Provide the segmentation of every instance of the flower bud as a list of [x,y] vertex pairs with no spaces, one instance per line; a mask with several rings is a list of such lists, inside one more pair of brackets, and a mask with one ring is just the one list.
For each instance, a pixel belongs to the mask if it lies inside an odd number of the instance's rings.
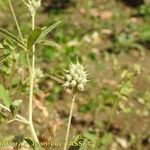
[[87,79],[82,79],[80,82],[83,84],[85,84],[87,81]]
[[72,80],[70,85],[73,87],[75,87],[77,83],[75,80]]
[[79,85],[78,83],[78,90],[80,91],[84,91],[84,86],[81,82]]
[[70,86],[70,82],[66,81],[63,85],[65,88],[66,86],[66,88]]
[[67,81],[71,81],[72,79],[71,75],[67,74],[65,76],[67,80]]

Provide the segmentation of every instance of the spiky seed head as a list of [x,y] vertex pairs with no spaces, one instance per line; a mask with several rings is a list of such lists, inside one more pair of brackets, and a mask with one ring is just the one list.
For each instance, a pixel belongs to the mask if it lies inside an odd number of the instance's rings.
[[78,87],[79,91],[84,91],[84,86],[81,82],[79,85],[78,83]]
[[83,65],[78,62],[76,64],[70,63],[69,68],[69,69],[64,71],[65,77],[65,83],[63,85],[65,88],[76,89],[80,91],[84,91],[85,84],[86,84],[88,80],[87,81],[88,76]]

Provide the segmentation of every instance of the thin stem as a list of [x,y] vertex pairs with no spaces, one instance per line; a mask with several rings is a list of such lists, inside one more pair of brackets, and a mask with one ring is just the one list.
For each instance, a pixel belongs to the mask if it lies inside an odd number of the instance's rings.
[[28,124],[28,122],[26,122],[20,119],[16,118],[15,118],[11,120],[10,120],[7,122],[8,124],[16,121],[26,124]]
[[31,66],[30,62],[29,55],[30,54],[26,53],[26,58],[27,60],[29,73],[31,74]]
[[63,150],[67,150],[67,146],[69,135],[70,128],[71,124],[72,117],[74,104],[76,96],[74,93],[72,100],[72,102],[70,110],[69,118],[67,130],[66,135],[65,141],[64,148]]
[[16,16],[12,5],[11,0],[9,0],[9,3],[10,7],[14,20],[16,24],[17,29],[19,33],[20,37],[23,43],[23,38],[19,24]]
[[[32,66],[30,76],[30,86],[29,101],[29,123],[31,131],[33,137],[36,142],[40,142],[39,141],[36,134],[33,123],[33,93],[34,83],[35,67],[35,45],[33,45],[32,50],[32,54],[33,52],[32,57]],[[35,26],[35,14],[34,12],[31,14],[32,18],[32,30],[34,30]]]

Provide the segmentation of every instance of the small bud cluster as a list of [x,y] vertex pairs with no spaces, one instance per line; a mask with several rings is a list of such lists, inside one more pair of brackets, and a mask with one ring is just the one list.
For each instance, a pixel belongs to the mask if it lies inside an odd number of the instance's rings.
[[88,76],[83,65],[82,65],[78,62],[75,64],[71,63],[68,70],[65,70],[65,83],[63,85],[65,88],[76,89],[80,91],[84,91],[84,89],[85,85],[88,80],[87,79]]

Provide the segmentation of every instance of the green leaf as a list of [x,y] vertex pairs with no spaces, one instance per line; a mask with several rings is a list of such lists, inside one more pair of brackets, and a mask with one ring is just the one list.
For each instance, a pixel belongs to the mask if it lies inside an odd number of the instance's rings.
[[1,56],[0,57],[0,61],[4,59],[5,58],[10,55],[10,53],[6,53],[8,54],[5,54]]
[[36,43],[38,39],[41,34],[41,29],[39,28],[35,28],[37,29],[32,30],[30,34],[29,35],[28,39],[27,40],[27,48],[29,49]]
[[91,142],[96,142],[97,140],[97,136],[94,134],[89,132],[85,132],[84,134],[83,132],[83,136],[87,139],[93,141]]
[[34,141],[34,140],[27,138],[23,139],[35,150],[43,150],[42,146]]
[[59,25],[63,22],[61,21],[59,21],[57,22],[43,30],[38,40],[41,40],[42,39],[47,35]]
[[140,30],[139,35],[142,40],[145,41],[149,41],[150,39],[150,25],[148,24],[145,25],[140,28]]
[[35,147],[35,142],[28,138],[23,139],[33,148]]
[[22,43],[20,39],[19,39],[14,35],[6,30],[2,28],[0,28],[0,32],[4,34],[4,35],[8,37],[16,43],[19,44],[24,47],[25,45]]
[[91,142],[90,147],[93,147],[93,149],[96,145],[98,141],[98,138],[96,134],[88,132],[89,131],[85,131],[83,134],[83,137],[89,141],[91,141],[90,144]]
[[0,97],[2,100],[5,106],[9,107],[9,106],[11,103],[12,102],[9,96],[8,92],[4,87],[4,86],[0,84]]
[[44,40],[41,40],[37,42],[43,44],[44,44],[44,45],[53,47],[60,50],[61,48],[61,46],[57,43],[53,41]]
[[12,41],[8,39],[5,39],[3,43],[4,49],[7,47],[11,50],[13,50],[14,51],[16,47]]

